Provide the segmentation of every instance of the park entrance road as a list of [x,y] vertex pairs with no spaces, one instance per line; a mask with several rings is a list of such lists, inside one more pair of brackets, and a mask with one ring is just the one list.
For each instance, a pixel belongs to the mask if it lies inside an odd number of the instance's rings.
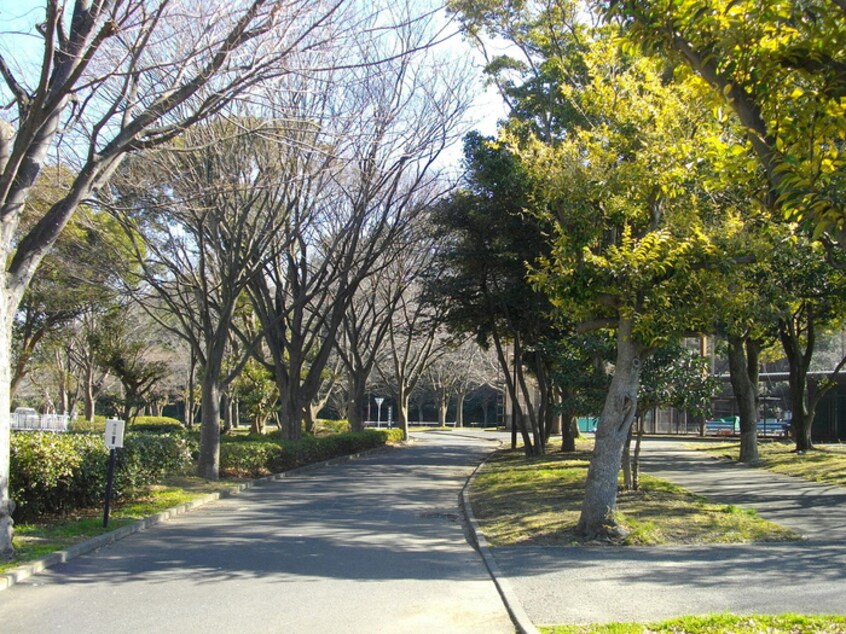
[[478,553],[466,542],[458,504],[459,492],[474,467],[495,447],[490,441],[443,434],[427,434],[408,448],[387,450],[350,462],[321,468],[278,481],[265,483],[234,497],[213,504],[38,575],[0,594],[0,630],[11,633],[86,632],[267,632],[282,633],[375,632],[514,633],[514,628]]

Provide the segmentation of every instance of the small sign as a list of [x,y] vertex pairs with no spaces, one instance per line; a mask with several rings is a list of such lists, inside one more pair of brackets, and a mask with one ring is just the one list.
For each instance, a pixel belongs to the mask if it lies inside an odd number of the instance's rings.
[[108,449],[123,448],[125,421],[116,419],[107,419],[105,429],[105,444]]

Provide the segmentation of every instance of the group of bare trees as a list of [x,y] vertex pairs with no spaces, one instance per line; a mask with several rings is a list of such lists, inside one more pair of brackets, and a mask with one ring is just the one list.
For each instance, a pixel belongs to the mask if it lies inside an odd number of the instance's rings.
[[[433,47],[444,35],[433,10],[346,0],[241,0],[230,4],[186,0],[45,0],[43,15],[34,16],[29,38],[39,43],[38,58],[0,56],[4,113],[0,128],[0,242],[4,263],[0,300],[0,554],[11,554],[12,502],[8,496],[12,331],[25,293],[37,269],[81,205],[112,214],[119,221],[136,264],[128,285],[154,321],[184,341],[198,364],[202,415],[201,474],[217,477],[220,396],[249,362],[273,373],[284,435],[294,438],[320,395],[330,358],[359,328],[356,314],[369,289],[388,303],[376,312],[395,314],[398,301],[411,302],[415,273],[404,274],[404,258],[428,249],[418,241],[429,207],[445,188],[435,168],[440,153],[458,136],[469,97],[466,72],[458,62],[438,56]],[[31,196],[45,170],[60,165],[70,174],[52,201],[32,215]],[[369,333],[378,343],[410,336],[412,330],[391,320]],[[372,369],[372,360],[344,358],[350,376]],[[415,370],[406,357],[398,360],[406,387]],[[14,47],[12,35],[4,35],[3,51]]]

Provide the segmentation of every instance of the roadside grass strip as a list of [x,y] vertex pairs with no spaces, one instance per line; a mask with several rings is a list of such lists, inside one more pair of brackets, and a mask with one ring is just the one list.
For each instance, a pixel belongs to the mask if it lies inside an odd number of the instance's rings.
[[656,634],[660,633],[685,634],[806,634],[818,633],[846,634],[846,616],[811,616],[788,614],[769,616],[758,615],[744,616],[723,614],[719,615],[682,617],[659,623],[647,624],[624,624],[618,623],[581,626],[550,626],[538,628],[544,634]]
[[[759,466],[773,472],[798,477],[808,481],[846,487],[846,444],[818,444],[815,449],[803,454],[797,454],[793,443],[774,441],[759,443]],[[725,441],[720,443],[691,444],[689,448],[707,453],[712,456],[739,460],[740,442]]]
[[[484,534],[492,546],[535,545],[585,545],[575,532],[583,498],[590,453],[584,450],[569,454],[556,453],[528,460],[521,451],[505,451],[495,454],[478,472],[470,492],[474,512]],[[756,512],[731,505],[717,504],[666,481],[642,475],[638,492],[619,491],[617,518],[629,533],[620,545],[662,545],[742,543],[797,540],[798,534],[758,517]]]

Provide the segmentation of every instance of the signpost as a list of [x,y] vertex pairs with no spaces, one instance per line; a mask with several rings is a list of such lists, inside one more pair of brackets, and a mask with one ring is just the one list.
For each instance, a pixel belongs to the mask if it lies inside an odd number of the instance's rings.
[[381,406],[384,401],[384,398],[380,397],[376,397],[375,400],[377,404],[377,429],[381,428],[380,427],[381,417]]
[[116,462],[116,449],[123,447],[125,425],[125,421],[114,419],[107,419],[106,424],[104,438],[106,447],[110,450],[110,454],[106,485],[103,527],[106,528],[108,524],[113,484],[115,466]]

